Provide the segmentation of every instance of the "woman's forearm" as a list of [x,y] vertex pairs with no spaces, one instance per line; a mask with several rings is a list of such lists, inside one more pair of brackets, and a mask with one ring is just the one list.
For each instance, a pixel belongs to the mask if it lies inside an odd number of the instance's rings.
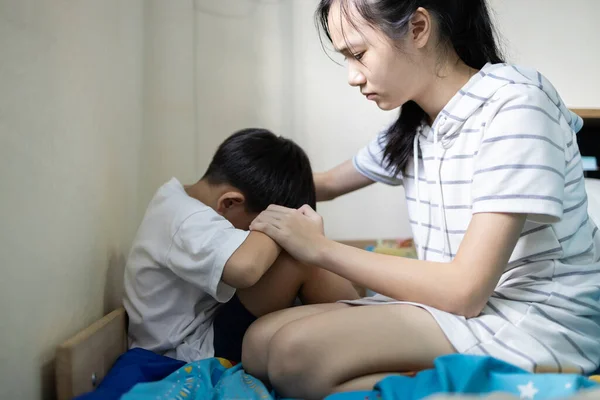
[[351,160],[349,160],[325,172],[314,174],[317,201],[325,201],[332,200],[340,196],[362,188],[374,183],[375,182],[360,174],[354,167]]
[[460,275],[451,263],[442,263],[427,261],[422,261],[370,252],[328,240],[324,246],[317,264],[326,269],[383,295],[402,301],[410,301],[425,304],[452,313],[462,315],[470,314],[468,297],[469,287],[468,282],[461,282]]
[[323,173],[314,173],[314,179],[316,194],[317,201],[319,202],[332,200],[333,198],[331,194],[330,183],[328,179],[328,173],[327,172]]
[[446,263],[403,258],[369,252],[334,242],[323,237],[315,243],[317,249],[314,264],[318,265],[350,280],[384,295],[400,300],[422,303],[445,311],[464,316],[475,316],[479,314],[489,299],[507,265],[524,226],[526,215],[522,214],[492,213],[477,213],[473,217],[454,259]]

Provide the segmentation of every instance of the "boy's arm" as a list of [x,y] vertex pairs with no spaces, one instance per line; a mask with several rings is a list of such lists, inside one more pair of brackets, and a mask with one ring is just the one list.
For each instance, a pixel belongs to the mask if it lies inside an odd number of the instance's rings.
[[281,247],[268,236],[260,232],[251,231],[246,239],[232,255],[225,264],[222,276],[222,281],[228,285],[238,289],[248,288],[256,284],[259,280],[273,264],[281,252]]

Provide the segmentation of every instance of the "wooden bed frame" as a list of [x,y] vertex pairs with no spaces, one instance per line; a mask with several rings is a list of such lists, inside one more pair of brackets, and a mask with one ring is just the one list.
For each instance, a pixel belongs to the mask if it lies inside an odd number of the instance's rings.
[[100,319],[59,346],[56,353],[56,383],[58,400],[69,400],[75,397],[91,391],[99,384],[119,356],[127,350],[127,317],[124,308],[119,308]]

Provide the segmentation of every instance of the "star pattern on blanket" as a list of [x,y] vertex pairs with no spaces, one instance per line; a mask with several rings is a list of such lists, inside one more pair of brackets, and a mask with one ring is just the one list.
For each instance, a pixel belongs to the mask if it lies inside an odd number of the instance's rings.
[[539,391],[534,385],[533,381],[529,381],[527,385],[518,385],[518,389],[520,393],[520,398],[523,399],[528,399],[532,400],[536,397],[535,396]]

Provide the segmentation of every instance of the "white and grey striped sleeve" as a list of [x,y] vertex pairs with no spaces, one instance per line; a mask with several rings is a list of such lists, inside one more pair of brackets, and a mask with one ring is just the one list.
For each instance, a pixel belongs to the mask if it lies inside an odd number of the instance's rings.
[[373,140],[356,154],[353,159],[353,165],[357,171],[366,177],[376,182],[384,183],[393,186],[397,186],[402,184],[402,179],[401,174],[396,175],[390,172],[385,166],[384,156],[385,138],[384,136],[385,132],[382,132]]
[[570,132],[565,131],[569,129],[560,116],[560,111],[541,89],[530,86],[508,87],[501,95],[506,99],[499,106],[495,115],[485,130],[479,152],[475,160],[475,168],[472,186],[473,213],[492,212],[527,213],[529,219],[537,222],[550,223],[560,220],[563,214],[563,207],[565,176],[565,139]]

